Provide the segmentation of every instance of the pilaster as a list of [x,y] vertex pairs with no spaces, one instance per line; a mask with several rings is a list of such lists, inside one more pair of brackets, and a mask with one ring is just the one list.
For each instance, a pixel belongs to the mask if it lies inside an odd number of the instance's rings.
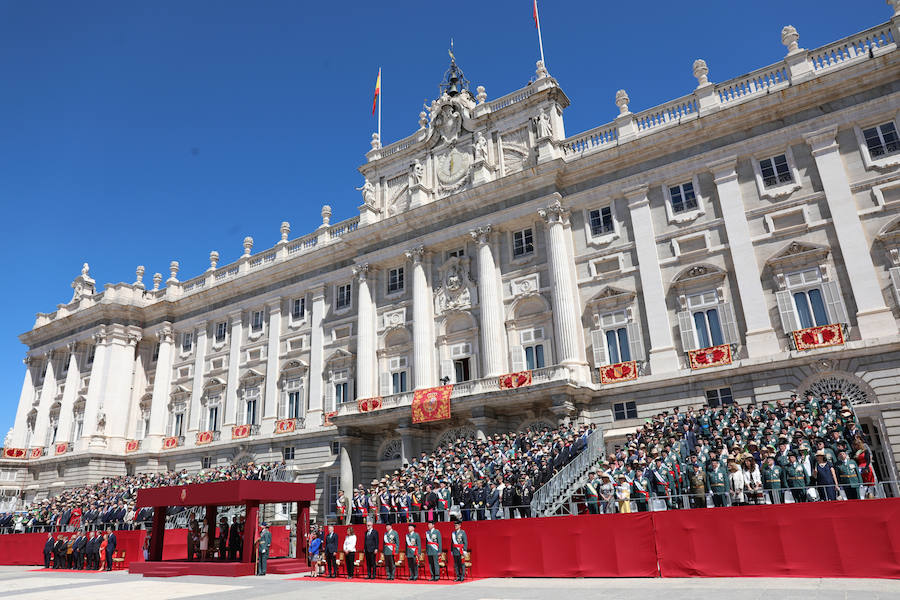
[[236,424],[237,398],[237,393],[240,359],[240,349],[242,341],[242,311],[236,311],[228,314],[230,325],[230,339],[228,373],[228,378],[226,386],[225,415],[223,425],[230,426]]
[[34,398],[34,376],[33,369],[34,359],[27,354],[23,361],[25,365],[25,373],[23,383],[21,388],[19,401],[16,412],[11,442],[13,447],[21,448],[25,445],[27,425],[27,416],[31,409]]
[[67,344],[67,356],[62,359],[68,361],[68,369],[67,369],[63,395],[61,402],[57,441],[64,441],[75,442],[71,438],[73,418],[74,403],[77,396],[78,390],[80,383],[80,373],[78,365],[78,344],[74,342]]
[[49,410],[54,401],[57,390],[53,352],[52,351],[47,354],[45,358],[47,365],[38,406],[37,418],[35,423],[35,427],[31,442],[31,447],[44,447],[46,434],[49,424]]
[[357,281],[358,291],[356,366],[357,397],[363,399],[377,396],[375,348],[376,344],[375,331],[375,306],[369,280],[376,277],[376,271],[367,264],[360,264],[353,267],[353,274]]
[[[208,341],[207,327],[208,323],[204,320],[197,324],[194,329],[194,361],[189,415],[187,431],[193,433],[199,431],[201,398],[204,390],[204,376],[206,352]],[[192,439],[188,435],[186,439]]]
[[312,289],[312,298],[310,314],[311,335],[310,348],[310,363],[308,387],[309,391],[309,417],[305,420],[307,427],[320,423],[318,417],[321,413],[323,408],[324,356],[324,338],[323,323],[325,311],[325,287],[323,283]]
[[[98,417],[102,403],[102,394],[105,388],[105,383],[107,356],[109,337],[106,326],[101,325],[99,329],[93,336],[93,340],[95,347],[87,398],[86,397],[82,437],[93,442],[93,437],[97,431],[98,425]],[[102,442],[98,439],[97,444],[103,446]]]
[[262,420],[273,419],[277,417],[279,370],[280,362],[279,356],[280,352],[281,323],[282,315],[282,298],[277,298],[267,303],[269,318],[268,326],[266,374],[262,416]]
[[414,359],[413,374],[415,389],[429,388],[437,383],[434,374],[434,332],[433,299],[426,270],[429,264],[429,256],[423,246],[418,246],[406,251],[406,258],[412,263],[413,287],[413,339]]
[[152,393],[149,428],[145,440],[149,447],[145,447],[146,450],[157,450],[165,433],[166,418],[168,407],[174,357],[175,353],[174,344],[174,331],[170,322],[163,322],[158,334],[158,340],[160,345]]
[[506,364],[505,337],[503,327],[503,309],[498,286],[497,269],[492,249],[493,229],[490,224],[471,230],[470,235],[477,245],[478,295],[480,304],[481,320],[479,329],[481,333],[481,353],[483,357],[483,377],[496,377],[508,371]]

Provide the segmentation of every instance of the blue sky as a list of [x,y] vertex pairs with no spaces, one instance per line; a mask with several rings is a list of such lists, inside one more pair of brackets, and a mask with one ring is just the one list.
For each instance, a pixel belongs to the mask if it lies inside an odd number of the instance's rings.
[[[454,2],[336,2],[193,0],[155,2],[0,0],[0,201],[6,212],[0,228],[5,251],[6,289],[0,296],[0,438],[12,424],[24,371],[25,348],[16,337],[33,325],[35,312],[50,312],[71,298],[70,283],[86,260],[97,283],[134,281],[136,265],[146,265],[145,281],[180,260],[182,281],[207,268],[209,250],[219,250],[222,265],[239,257],[244,236],[253,235],[258,250],[276,242],[281,221],[291,221],[294,237],[317,227],[322,203],[334,207],[333,222],[353,216],[360,201],[358,172],[375,126],[370,110],[377,67],[383,67],[383,136],[386,144],[414,132],[423,100],[433,98],[448,62],[447,48],[452,35],[458,62],[474,86],[485,85],[490,100],[522,87],[533,74],[538,51],[530,0],[458,0]],[[888,20],[891,12],[882,0],[785,0],[662,2],[545,1],[539,4],[548,67],[573,102],[564,115],[569,136],[614,119],[616,89],[626,88],[635,112],[689,93],[697,85],[690,68],[695,57],[708,61],[711,81],[723,81],[777,61],[785,56],[779,33],[786,23],[798,27],[801,47],[813,48]]]

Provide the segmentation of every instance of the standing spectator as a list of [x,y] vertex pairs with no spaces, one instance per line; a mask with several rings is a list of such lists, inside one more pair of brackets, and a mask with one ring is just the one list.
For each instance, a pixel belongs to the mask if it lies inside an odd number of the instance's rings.
[[352,527],[347,527],[346,536],[343,545],[343,549],[345,556],[345,561],[347,576],[348,579],[352,579],[354,575],[354,571],[356,555],[356,547],[357,539]]
[[744,456],[741,468],[744,483],[746,498],[748,504],[763,504],[763,486],[762,475],[756,461],[748,454]]
[[821,449],[816,451],[815,479],[821,500],[835,501],[837,497],[836,485],[837,483],[837,477],[832,463],[827,460],[826,452]]
[[106,548],[105,561],[107,571],[111,571],[112,567],[112,560],[117,547],[117,540],[116,536],[115,531],[111,531],[106,538],[107,544]]
[[310,536],[308,555],[311,565],[313,568],[313,577],[318,577],[320,573],[321,552],[322,542],[316,531],[311,531]]
[[710,463],[711,467],[707,475],[707,486],[713,494],[713,502],[716,507],[721,507],[725,505],[725,498],[727,497],[729,489],[729,477],[720,468],[718,458],[712,457]]
[[745,495],[745,483],[743,474],[734,460],[728,457],[727,462],[727,466],[729,473],[730,494],[732,506],[741,506],[746,504]]
[[852,500],[860,499],[860,491],[861,479],[858,467],[855,461],[849,458],[846,451],[842,450],[838,453],[838,461],[834,466],[841,487],[844,492],[847,499]]
[[707,506],[706,491],[706,479],[701,469],[701,463],[694,463],[689,474],[689,482],[690,504],[691,508],[704,508]]
[[371,520],[367,523],[367,527],[364,539],[364,549],[367,571],[367,579],[375,579],[376,575],[376,554],[379,548],[379,534],[375,531]]
[[106,558],[108,545],[108,534],[104,533],[101,541],[99,547],[100,560],[99,563],[98,571],[103,571],[105,567]]
[[227,551],[229,531],[229,528],[226,517],[222,517],[220,520],[219,529],[218,547],[219,555],[219,560],[226,560],[227,556]]
[[44,569],[50,569],[52,559],[55,546],[52,533],[48,533],[48,536],[43,549],[44,565]]
[[324,542],[325,546],[324,550],[325,554],[326,568],[327,577],[332,578],[336,578],[338,574],[335,554],[338,552],[338,537],[334,530],[334,526],[328,526],[327,530],[327,534]]
[[631,485],[623,472],[618,475],[618,484],[615,489],[616,498],[618,505],[618,509],[619,513],[631,513],[630,502]]
[[262,530],[256,543],[257,545],[257,571],[256,575],[261,576],[266,575],[267,567],[267,561],[272,539],[268,527],[268,523],[263,522],[262,525]]
[[874,489],[877,479],[872,464],[871,452],[862,439],[861,435],[857,435],[852,438],[853,457],[859,469],[861,479],[865,487],[867,497],[875,497]]

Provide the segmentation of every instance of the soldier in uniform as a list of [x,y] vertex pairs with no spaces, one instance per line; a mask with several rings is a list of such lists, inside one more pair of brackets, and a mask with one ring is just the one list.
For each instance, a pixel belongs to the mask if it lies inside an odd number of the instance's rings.
[[387,580],[395,580],[395,556],[399,555],[399,537],[396,531],[393,530],[392,525],[388,522],[383,539],[383,551],[386,575]]
[[480,479],[472,494],[475,517],[477,520],[481,521],[485,519],[485,507],[487,496],[487,491],[484,480]]
[[785,486],[791,495],[795,503],[803,502],[807,501],[806,490],[809,484],[809,478],[805,471],[802,464],[798,461],[795,453],[791,452],[788,456],[788,464],[783,471]]
[[784,475],[782,467],[776,464],[776,457],[770,454],[767,458],[767,462],[762,474],[764,487],[770,494],[772,504],[779,504],[783,502],[782,497],[782,491]]
[[451,493],[447,486],[446,480],[441,480],[439,489],[436,492],[438,500],[439,521],[448,521],[449,510],[451,501]]
[[844,491],[848,500],[853,500],[860,499],[859,491],[862,481],[859,469],[855,461],[849,458],[846,451],[841,450],[838,454],[838,461],[834,466],[838,479],[839,484]]
[[226,560],[227,556],[227,550],[229,535],[229,528],[226,517],[222,517],[220,520],[219,529],[218,545],[219,553],[219,560]]
[[378,497],[379,507],[379,522],[383,524],[392,523],[391,518],[391,497],[389,491],[382,484]]
[[422,513],[423,496],[417,483],[412,489],[410,496],[410,501],[411,511],[410,522],[423,522]]
[[353,496],[351,500],[351,524],[360,524],[362,516],[361,518],[362,513],[360,505],[360,495],[361,493],[359,489],[353,491]]
[[397,509],[397,522],[403,524],[411,522],[410,515],[410,498],[405,488],[401,487],[399,492],[396,497]]
[[456,577],[456,581],[464,581],[465,577],[465,563],[464,556],[468,549],[468,542],[466,532],[462,529],[460,521],[455,521],[454,530],[451,534],[451,552],[454,562],[454,572]]
[[599,514],[599,495],[598,484],[595,478],[596,474],[595,471],[590,471],[588,475],[588,480],[585,484],[584,489],[585,498],[589,514]]
[[635,461],[636,470],[632,482],[633,491],[632,496],[635,500],[637,512],[645,512],[649,510],[649,498],[651,489],[650,482],[645,466],[644,460],[639,459]]
[[411,522],[408,526],[408,532],[406,535],[406,557],[409,570],[409,580],[414,581],[418,579],[418,566],[419,556],[421,552],[421,539],[419,535],[415,530],[415,525]]
[[266,575],[268,555],[272,540],[267,523],[263,523],[259,539],[257,541],[257,556],[258,562],[257,575],[262,576]]
[[379,499],[376,487],[377,482],[373,481],[372,485],[367,496],[367,512],[368,514],[367,519],[371,520],[373,523],[376,522],[379,516],[379,510],[378,503]]
[[713,502],[716,507],[721,507],[725,505],[725,499],[728,495],[729,489],[728,483],[729,479],[725,472],[719,468],[719,462],[718,458],[711,458],[710,465],[710,469],[707,474],[707,487],[713,494]]
[[534,488],[525,476],[523,476],[517,488],[517,494],[519,498],[519,506],[518,511],[521,518],[531,518],[531,503],[534,493]]
[[707,506],[706,493],[706,478],[699,462],[693,464],[692,471],[689,476],[690,508],[704,508]]
[[431,579],[433,581],[438,581],[440,572],[438,561],[442,545],[441,534],[434,526],[434,522],[429,522],[426,534],[426,553],[428,561]]

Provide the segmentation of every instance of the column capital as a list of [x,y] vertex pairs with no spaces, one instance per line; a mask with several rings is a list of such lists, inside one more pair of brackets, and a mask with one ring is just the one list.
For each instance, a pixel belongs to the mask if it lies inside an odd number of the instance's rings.
[[208,320],[201,320],[194,325],[193,330],[200,333],[204,333],[208,324]]
[[484,245],[489,244],[491,234],[493,230],[493,226],[490,224],[481,226],[474,229],[469,232],[471,238],[479,245]]
[[537,211],[539,215],[548,225],[559,224],[566,224],[570,215],[570,211],[564,207],[561,201],[561,196],[556,193],[554,198],[548,206]]
[[423,245],[418,245],[406,251],[405,254],[406,258],[415,264],[416,263],[422,263],[427,253]]
[[324,298],[327,285],[323,282],[314,285],[310,288],[312,296],[313,302],[317,299]]
[[353,265],[352,270],[353,276],[361,283],[366,282],[369,274],[370,268],[369,263],[361,263],[363,264]]
[[228,319],[231,325],[240,324],[242,320],[242,316],[243,312],[241,310],[237,310],[232,312],[228,313]]
[[35,357],[27,353],[23,359],[23,364],[29,367],[36,363],[36,361]]
[[717,160],[707,164],[707,169],[714,175],[714,184],[720,185],[737,178],[736,170],[737,156],[729,156],[724,158]]
[[836,142],[837,125],[833,125],[825,128],[804,134],[803,137],[812,150],[812,155],[815,157],[838,150],[838,146]]
[[160,343],[174,343],[174,330],[171,322],[166,321],[162,323],[162,325],[158,332],[157,336]]
[[629,204],[629,208],[635,208],[649,202],[647,195],[650,187],[646,184],[641,184],[623,189],[623,193]]
[[93,342],[97,345],[106,345],[109,340],[109,336],[105,325],[101,325],[97,332],[92,335]]
[[66,344],[67,351],[68,351],[70,355],[75,353],[77,352],[78,342],[73,341]]

